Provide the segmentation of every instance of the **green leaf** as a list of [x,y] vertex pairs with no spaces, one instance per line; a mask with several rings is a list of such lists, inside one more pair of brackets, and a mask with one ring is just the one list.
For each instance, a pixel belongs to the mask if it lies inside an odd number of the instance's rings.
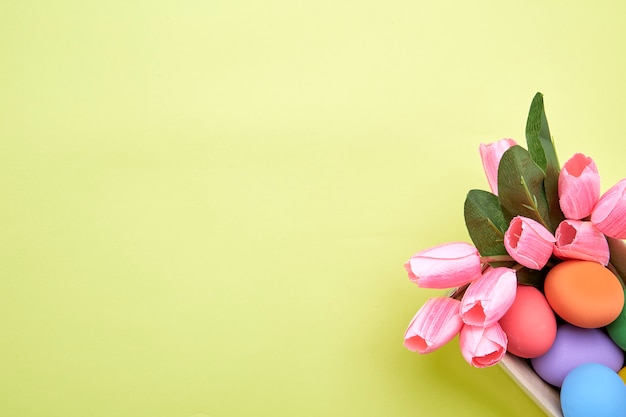
[[541,93],[536,93],[529,110],[526,128],[526,137],[528,150],[534,162],[545,172],[548,164],[556,161],[558,165],[557,157],[550,133],[544,107],[543,96]]
[[553,232],[549,220],[549,208],[544,189],[544,172],[533,162],[528,151],[517,145],[510,148],[503,154],[498,170],[498,187],[499,199],[503,214],[507,222],[519,215],[533,219],[537,221]]
[[544,186],[546,197],[550,211],[549,219],[550,223],[550,229],[555,230],[558,224],[565,218],[560,208],[558,197],[558,180],[560,169],[558,158],[550,132],[544,107],[543,96],[541,93],[537,93],[532,101],[529,112],[526,127],[526,138],[528,150],[532,159],[545,174]]
[[533,286],[537,288],[541,291],[543,291],[543,286],[545,279],[546,273],[547,273],[546,269],[542,270],[534,270],[524,267],[516,272],[517,278],[518,283],[524,285],[529,285]]
[[506,250],[503,244],[503,237],[508,225],[501,210],[499,201],[497,196],[489,192],[481,190],[470,190],[466,198],[464,206],[464,214],[466,226],[470,236],[474,244],[482,256],[486,256],[503,255],[507,254]]

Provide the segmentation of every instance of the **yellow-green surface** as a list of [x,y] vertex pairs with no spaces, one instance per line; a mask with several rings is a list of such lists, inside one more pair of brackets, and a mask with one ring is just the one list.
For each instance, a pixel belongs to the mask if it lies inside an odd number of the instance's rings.
[[594,157],[603,177],[603,190],[626,174],[624,160],[626,97],[623,2],[503,1],[135,1],[4,1],[0,3],[0,411],[2,417],[454,416],[542,416],[541,412],[497,367],[479,370],[464,363],[455,341],[431,355],[419,356],[402,348],[402,334],[420,304],[440,291],[419,289],[409,282],[402,265],[413,252],[448,240],[467,240],[461,206],[468,189],[487,187],[477,151],[478,144],[510,136],[522,142],[528,106],[536,90],[545,93],[546,111],[562,162],[577,150]]

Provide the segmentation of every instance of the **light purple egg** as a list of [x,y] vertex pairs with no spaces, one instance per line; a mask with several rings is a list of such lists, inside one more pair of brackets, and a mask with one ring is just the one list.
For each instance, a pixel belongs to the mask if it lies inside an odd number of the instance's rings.
[[561,324],[557,329],[556,338],[551,348],[544,355],[531,359],[531,363],[534,370],[543,380],[560,388],[567,374],[577,366],[587,363],[596,363],[604,365],[612,369],[616,372],[620,370],[624,364],[624,353],[602,329],[591,329],[581,328],[568,324]]

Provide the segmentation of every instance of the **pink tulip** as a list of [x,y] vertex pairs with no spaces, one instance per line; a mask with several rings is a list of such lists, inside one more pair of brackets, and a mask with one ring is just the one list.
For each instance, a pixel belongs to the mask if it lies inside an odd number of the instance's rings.
[[531,269],[539,270],[543,268],[552,254],[555,238],[545,227],[536,221],[522,216],[516,216],[510,222],[509,227],[504,236],[504,245],[509,255],[520,264]]
[[479,278],[471,283],[464,294],[461,302],[460,313],[464,323],[475,326],[484,327],[488,327],[497,322],[508,310],[513,303],[516,294],[517,284],[517,278],[516,273],[513,269],[502,267],[490,268]]
[[488,327],[473,326],[465,324],[460,331],[460,346],[462,355],[467,362],[471,365],[478,368],[482,368],[494,365],[502,359],[505,355],[508,341],[505,333],[500,326],[497,322]]
[[452,242],[433,247],[422,251],[412,256],[410,260],[404,264],[410,279],[422,288],[449,288],[461,286],[481,276],[481,263],[480,256],[476,248],[468,243],[460,242]]
[[608,243],[604,234],[596,229],[591,222],[576,220],[564,220],[559,225],[555,233],[556,240],[553,253],[556,256],[562,259],[577,259],[597,262],[605,266],[608,264],[610,255]]
[[618,239],[626,239],[626,179],[622,179],[616,184],[604,193],[594,208],[591,216],[591,220],[595,227],[607,236]]
[[428,300],[420,309],[416,314],[409,325],[405,333],[404,342],[405,347],[412,351],[416,351],[423,354],[432,352],[447,343],[458,334],[463,324],[459,312],[460,301],[455,299],[444,297],[436,297]]
[[480,144],[479,149],[480,154],[484,170],[492,193],[496,195],[498,194],[498,187],[497,183],[498,175],[498,169],[500,161],[503,155],[508,149],[517,144],[513,139],[501,139],[499,141],[487,144]]
[[559,175],[558,182],[558,189],[560,206],[562,211],[566,218],[578,220],[589,216],[598,200],[600,195],[600,177],[596,165],[592,159],[580,153],[577,153],[565,163]]

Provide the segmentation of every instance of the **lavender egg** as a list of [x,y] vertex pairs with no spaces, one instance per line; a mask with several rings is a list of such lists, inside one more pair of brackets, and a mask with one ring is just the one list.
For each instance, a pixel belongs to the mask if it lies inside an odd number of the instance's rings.
[[595,363],[604,365],[617,372],[624,366],[624,353],[602,329],[592,329],[580,328],[566,323],[558,326],[556,338],[552,346],[544,355],[531,359],[532,366],[536,373],[545,381],[557,387],[561,386],[567,374],[577,366],[588,363]]

